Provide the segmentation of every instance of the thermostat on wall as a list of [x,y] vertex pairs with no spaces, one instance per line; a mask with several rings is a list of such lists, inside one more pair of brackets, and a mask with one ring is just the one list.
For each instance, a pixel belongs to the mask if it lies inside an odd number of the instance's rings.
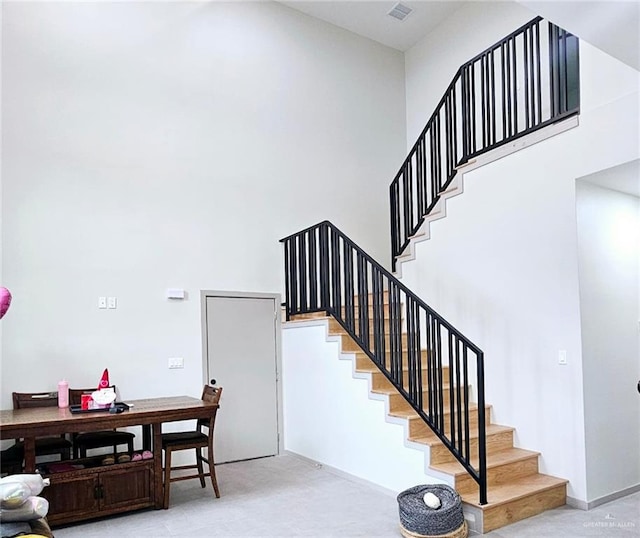
[[184,299],[185,297],[185,290],[183,289],[167,289],[167,298],[172,299]]

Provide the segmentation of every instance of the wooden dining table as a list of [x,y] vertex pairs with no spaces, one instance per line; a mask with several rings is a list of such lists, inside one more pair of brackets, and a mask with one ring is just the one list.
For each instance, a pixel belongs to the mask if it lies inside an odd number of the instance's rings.
[[217,406],[189,396],[177,396],[130,400],[126,400],[129,409],[117,414],[102,410],[74,413],[68,408],[47,407],[0,411],[0,439],[24,439],[25,473],[34,472],[36,468],[35,453],[35,437],[52,436],[80,432],[99,431],[127,427],[142,426],[142,440],[143,450],[151,450],[153,454],[153,504],[156,509],[162,508],[162,423],[207,418]]

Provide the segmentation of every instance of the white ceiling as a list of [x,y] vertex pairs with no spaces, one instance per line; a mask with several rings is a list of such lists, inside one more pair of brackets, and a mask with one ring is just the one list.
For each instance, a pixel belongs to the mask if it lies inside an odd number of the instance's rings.
[[[385,0],[335,0],[321,1],[292,0],[279,2],[292,8],[388,46],[405,52],[423,38],[447,17],[467,3],[453,0],[434,1],[430,0],[404,0],[400,3],[413,9],[412,13],[402,22],[387,14],[397,2]],[[573,0],[564,1],[516,0],[523,6],[548,19],[602,50],[640,71],[640,2],[624,0],[593,1]]]

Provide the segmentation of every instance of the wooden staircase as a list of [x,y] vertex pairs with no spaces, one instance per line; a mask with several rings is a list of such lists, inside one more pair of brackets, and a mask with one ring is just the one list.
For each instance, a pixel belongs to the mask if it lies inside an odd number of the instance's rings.
[[[463,501],[466,517],[471,520],[471,528],[479,532],[485,533],[556,507],[564,505],[566,501],[566,480],[539,473],[538,464],[539,453],[514,447],[513,440],[514,428],[491,423],[491,405],[486,406],[486,421],[488,492],[488,504],[479,505],[478,486],[462,466],[389,381],[336,320],[321,313],[296,316],[291,320],[316,318],[328,319],[328,335],[339,338],[342,353],[352,353],[356,372],[370,377],[370,388],[372,393],[385,396],[388,400],[388,412],[391,417],[407,421],[408,440],[416,447],[428,447],[430,456],[429,468],[442,477],[460,494]],[[472,452],[477,452],[477,404],[470,404],[471,416],[469,441]],[[443,374],[448,380],[448,370],[445,366]],[[445,390],[449,391],[453,388],[445,383]],[[403,362],[407,352],[403,350]]]

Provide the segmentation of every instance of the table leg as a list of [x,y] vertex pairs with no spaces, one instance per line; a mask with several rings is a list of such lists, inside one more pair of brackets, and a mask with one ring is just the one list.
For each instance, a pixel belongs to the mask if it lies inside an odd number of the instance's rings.
[[143,450],[152,450],[151,435],[151,425],[147,424],[142,425],[142,440]]
[[155,485],[154,489],[155,501],[155,509],[163,509],[163,484],[162,461],[162,442],[161,433],[162,423],[152,423],[153,439],[153,449],[154,471],[154,475]]
[[35,437],[28,437],[24,439],[24,448],[25,470],[26,473],[31,473],[35,472]]

